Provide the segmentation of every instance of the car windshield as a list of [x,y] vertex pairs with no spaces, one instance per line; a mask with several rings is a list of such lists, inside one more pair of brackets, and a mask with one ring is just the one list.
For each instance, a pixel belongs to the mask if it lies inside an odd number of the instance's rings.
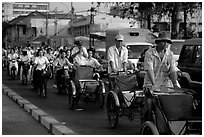
[[129,57],[127,58],[132,59],[137,59],[141,57],[141,52],[142,54],[144,50],[149,48],[150,45],[127,45],[128,53]]
[[180,55],[180,52],[182,48],[183,44],[183,42],[173,42],[171,45],[171,49],[170,47],[171,51],[175,54],[173,55]]

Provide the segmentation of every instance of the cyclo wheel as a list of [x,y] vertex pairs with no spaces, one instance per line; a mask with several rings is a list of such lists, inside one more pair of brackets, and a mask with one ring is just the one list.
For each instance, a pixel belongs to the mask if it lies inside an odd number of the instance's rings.
[[97,93],[97,98],[96,96],[97,100],[97,104],[99,108],[103,108],[104,104],[105,96],[103,93]]
[[73,109],[76,102],[76,95],[74,95],[74,91],[76,94],[76,88],[74,83],[71,79],[70,83],[69,87],[70,86],[69,90],[70,89],[68,92],[68,99],[70,107],[70,109]]
[[145,122],[142,126],[141,131],[141,135],[159,135],[159,134],[158,130],[156,126],[153,122],[149,121]]
[[114,97],[112,93],[109,93],[107,99],[107,105],[106,103],[107,107],[107,112],[109,124],[112,129],[115,128],[116,128],[116,127],[118,123],[119,118],[118,111],[119,107],[117,106],[116,105]]
[[105,94],[103,92],[103,88],[105,88],[104,85],[104,83],[100,83],[98,86],[97,90],[98,90],[96,94],[96,101],[99,108],[103,108],[105,100]]

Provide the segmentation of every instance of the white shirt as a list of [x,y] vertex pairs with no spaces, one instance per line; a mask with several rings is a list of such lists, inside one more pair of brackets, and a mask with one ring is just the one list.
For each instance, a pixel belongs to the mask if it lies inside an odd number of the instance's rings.
[[21,55],[20,58],[21,61],[25,62],[26,61],[30,61],[29,55],[23,56],[25,55]]
[[[79,65],[86,65],[86,60],[87,62],[86,57],[88,57],[88,55],[87,51],[85,47],[80,47],[82,48],[82,52],[78,53],[73,59],[74,63],[77,63]],[[71,54],[71,56],[79,51],[79,49],[77,46],[73,48]]]
[[96,59],[92,57],[90,58],[88,58],[86,63],[88,64],[85,64],[94,68],[99,68],[101,66],[97,59]]
[[[154,75],[156,84],[155,83],[157,90],[161,89],[162,86],[169,87],[173,87],[172,83],[170,79],[169,74],[173,72],[176,72],[177,70],[175,63],[175,61],[173,58],[173,52],[167,49],[162,60],[161,59],[156,49],[157,48],[152,48],[147,51],[146,51],[145,55],[144,66],[144,70],[153,70]],[[144,87],[148,87],[152,85],[151,81],[148,75],[145,75],[144,82]]]
[[35,62],[33,63],[37,64],[37,66],[36,70],[40,70],[45,69],[47,63],[48,65],[49,61],[48,61],[47,57],[44,56],[40,57],[41,56],[35,58]]
[[108,62],[108,73],[111,73],[112,71],[111,67],[110,66],[110,61],[114,62],[113,63],[113,66],[116,70],[121,71],[123,70],[123,65],[122,65],[125,61],[127,64],[128,60],[128,51],[126,47],[122,46],[121,50],[121,54],[119,56],[119,52],[117,48],[116,49],[116,45],[111,46],[108,50],[107,56]]
[[15,59],[15,61],[18,57],[18,54],[16,53],[12,54],[8,54],[8,58],[11,60]]

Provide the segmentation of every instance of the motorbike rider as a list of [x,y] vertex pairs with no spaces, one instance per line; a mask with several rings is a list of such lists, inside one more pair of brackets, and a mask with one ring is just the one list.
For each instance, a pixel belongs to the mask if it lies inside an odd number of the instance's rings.
[[53,74],[54,70],[53,66],[54,58],[55,58],[53,54],[52,53],[52,49],[51,48],[47,48],[47,53],[46,51],[45,57],[47,57],[48,61],[49,61],[51,66],[50,65],[52,73],[52,77],[53,79]]
[[12,61],[15,61],[14,65],[16,69],[15,71],[15,75],[17,75],[18,71],[18,65],[17,61],[18,57],[18,54],[16,53],[14,48],[12,48],[11,51],[12,52],[8,54],[9,66],[9,77],[11,74],[11,69],[13,65]]
[[23,65],[28,64],[29,66],[28,70],[29,68],[28,73],[28,80],[30,80],[30,71],[31,69],[30,64],[29,64],[31,59],[29,55],[28,54],[27,50],[25,48],[22,50],[22,54],[20,56],[20,63],[21,61],[20,65],[21,63],[20,72],[20,81],[22,81],[23,71]]
[[[60,50],[60,52],[59,56],[54,62],[54,69],[56,73],[56,79],[57,87],[59,87],[60,81],[61,76],[64,75],[65,75],[65,79],[68,79],[69,78],[69,74],[68,70],[70,70],[72,68],[73,64],[69,62],[69,61],[66,57],[66,52],[64,50]],[[67,70],[66,68],[65,70],[65,66],[68,66]]]

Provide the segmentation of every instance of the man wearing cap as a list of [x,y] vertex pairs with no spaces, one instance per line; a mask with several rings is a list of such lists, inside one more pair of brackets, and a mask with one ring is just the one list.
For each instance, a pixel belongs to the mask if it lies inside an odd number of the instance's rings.
[[122,35],[118,35],[115,37],[116,45],[111,46],[108,50],[107,56],[108,60],[108,73],[117,73],[119,71],[126,71],[126,65],[128,62],[128,51],[126,47],[124,46],[123,45],[124,37]]
[[[109,75],[111,73],[117,73],[119,71],[126,71],[127,69],[126,64],[127,66],[128,60],[128,49],[124,46],[123,45],[124,37],[122,35],[118,35],[115,37],[116,45],[111,46],[108,50],[107,56],[108,60],[108,71]],[[119,98],[120,104],[123,106],[125,106],[125,101],[123,97],[122,92],[120,89],[114,88],[116,89],[114,89],[117,94]],[[114,86],[114,85],[110,80],[110,88],[113,88]]]
[[170,34],[166,32],[161,32],[158,37],[155,41],[156,44],[155,48],[148,49],[145,53],[144,66],[144,70],[146,71],[145,75],[144,80],[143,90],[146,97],[144,102],[144,121],[148,120],[152,121],[151,110],[151,105],[155,103],[155,99],[151,97],[149,93],[153,91],[168,91],[166,87],[174,87],[178,88],[179,87],[177,81],[177,68],[175,64],[175,61],[173,57],[173,52],[167,48],[169,44],[173,44],[170,38]]
[[173,52],[167,48],[169,44],[172,44],[172,42],[170,38],[170,34],[166,32],[161,32],[155,42],[157,44],[155,48],[152,48],[146,51],[145,55],[144,64],[144,68],[146,72],[145,78],[144,79],[144,83],[143,87],[148,87],[153,90],[159,90],[164,87],[178,87],[177,80],[177,68],[175,64],[175,61],[173,57]]

